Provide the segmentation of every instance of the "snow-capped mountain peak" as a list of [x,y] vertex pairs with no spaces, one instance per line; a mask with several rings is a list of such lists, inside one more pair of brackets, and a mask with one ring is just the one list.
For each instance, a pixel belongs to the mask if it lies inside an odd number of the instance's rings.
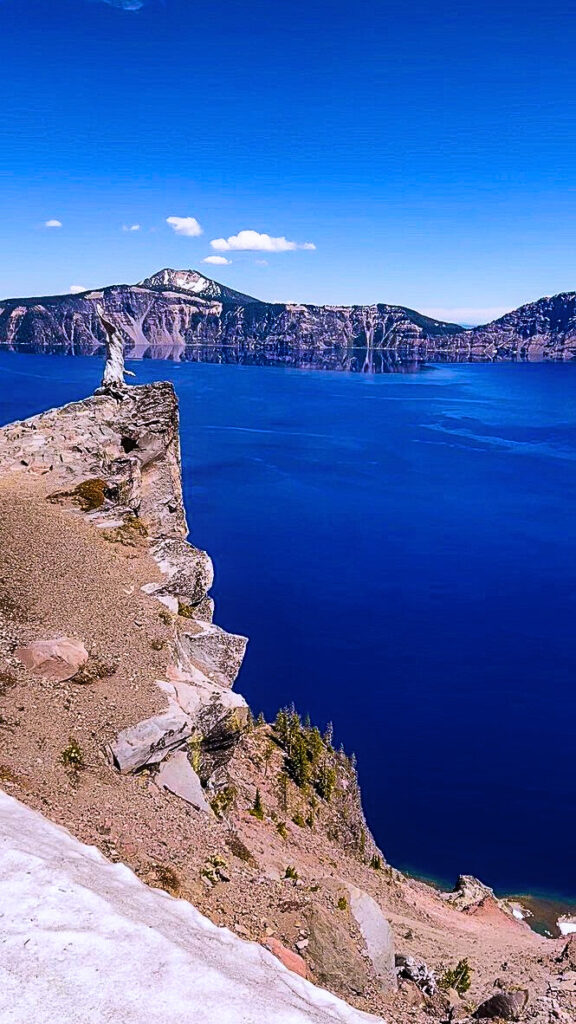
[[229,302],[256,302],[257,300],[206,277],[199,272],[192,269],[177,270],[166,268],[139,282],[139,286],[152,289],[158,289],[185,292],[209,300]]

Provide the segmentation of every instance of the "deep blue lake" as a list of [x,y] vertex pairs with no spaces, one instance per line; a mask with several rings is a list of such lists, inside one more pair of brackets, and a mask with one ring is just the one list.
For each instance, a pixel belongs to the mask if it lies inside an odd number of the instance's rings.
[[[272,717],[279,706],[292,700],[320,726],[333,719],[336,738],[357,754],[368,820],[388,859],[395,865],[452,882],[458,873],[473,873],[504,892],[541,891],[575,898],[576,782],[574,747],[576,709],[576,365],[443,365],[407,375],[359,376],[272,368],[150,362],[133,364],[138,380],[173,379],[180,397],[185,486],[192,540],[210,551],[216,566],[217,623],[252,638],[238,686],[255,710]],[[0,354],[0,423],[87,395],[99,381],[101,365],[93,359]]]

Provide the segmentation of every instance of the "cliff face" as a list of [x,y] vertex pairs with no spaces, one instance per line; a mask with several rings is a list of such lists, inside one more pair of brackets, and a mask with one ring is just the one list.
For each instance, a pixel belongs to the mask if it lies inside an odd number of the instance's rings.
[[435,348],[441,337],[458,334],[458,326],[439,322],[398,306],[339,307],[265,303],[237,293],[194,272],[164,270],[135,286],[116,286],[76,296],[59,296],[43,299],[9,300],[0,304],[0,346],[21,351],[90,355],[103,352],[104,335],[95,308],[100,301],[122,332],[126,353],[130,358],[163,358],[201,361],[276,364],[374,372],[398,363],[401,357],[415,357]]
[[400,367],[407,362],[436,359],[453,361],[571,359],[576,356],[576,293],[566,293],[529,304],[483,327],[465,331],[457,325],[434,320],[404,307],[381,304],[348,307],[266,303],[225,287],[196,272],[165,269],[134,286],[120,285],[72,296],[7,300],[0,303],[0,346],[20,351],[90,355],[103,352],[104,335],[96,313],[96,302],[101,302],[122,332],[127,357],[258,364],[271,364],[362,372],[383,372]]

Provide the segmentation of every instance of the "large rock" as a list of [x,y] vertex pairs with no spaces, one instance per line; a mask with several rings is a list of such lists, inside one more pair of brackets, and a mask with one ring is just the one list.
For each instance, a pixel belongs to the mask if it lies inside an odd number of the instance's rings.
[[194,621],[181,632],[179,640],[180,653],[186,665],[197,668],[212,682],[225,687],[231,687],[236,679],[244,657],[248,641],[246,637],[229,633],[211,623]]
[[192,766],[186,752],[178,749],[163,761],[155,781],[159,787],[166,790],[179,797],[199,810],[211,814],[211,808],[206,798],[199,778]]
[[18,648],[15,652],[15,657],[32,673],[53,681],[64,681],[73,677],[88,660],[88,653],[82,642],[66,637],[33,642],[27,646]]
[[350,896],[350,910],[357,923],[365,943],[367,951],[377,976],[380,980],[382,987],[387,990],[396,990],[397,982],[395,965],[394,938],[391,927],[375,900],[368,894],[352,885],[348,885]]
[[160,541],[153,547],[152,553],[166,579],[164,583],[147,585],[144,589],[149,593],[154,593],[157,597],[170,596],[176,598],[176,602],[185,602],[193,608],[203,601],[212,585],[214,576],[212,561],[206,552],[191,545],[181,538],[170,538]]
[[314,966],[314,977],[320,984],[345,994],[364,994],[370,982],[370,972],[367,962],[362,956],[350,934],[344,915],[339,918],[335,913],[331,914],[318,904],[307,909],[305,916],[308,932],[309,942],[307,953]]
[[302,957],[282,944],[279,940],[274,937],[269,937],[266,942],[266,946],[283,964],[286,968],[304,978],[308,978],[308,969],[306,963]]
[[396,971],[398,978],[414,983],[423,992],[428,996],[433,997],[437,990],[437,984],[434,972],[424,961],[416,960],[413,956],[396,955],[395,959]]
[[191,666],[187,672],[176,666],[169,666],[167,672],[168,682],[163,682],[160,687],[178,704],[188,717],[198,742],[199,774],[205,784],[217,770],[226,766],[249,719],[249,708],[244,698],[232,690],[213,683],[200,670]]
[[122,773],[133,771],[146,765],[160,763],[169,752],[183,743],[192,733],[192,727],[189,719],[178,705],[171,702],[168,710],[124,730],[108,745],[113,761]]
[[481,1004],[473,1014],[474,1019],[481,1020],[486,1019],[493,1020],[516,1021],[524,1009],[528,1000],[528,994],[525,989],[513,992],[503,992],[497,993]]

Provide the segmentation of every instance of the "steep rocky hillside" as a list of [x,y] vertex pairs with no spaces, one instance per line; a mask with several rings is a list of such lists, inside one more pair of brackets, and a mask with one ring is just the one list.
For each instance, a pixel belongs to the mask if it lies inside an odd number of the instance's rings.
[[[576,951],[564,940],[539,937],[485,886],[464,876],[453,894],[439,892],[392,869],[374,842],[363,814],[356,769],[327,728],[318,729],[291,708],[281,708],[273,724],[254,718],[234,685],[246,652],[247,638],[226,632],[213,623],[212,566],[208,555],[189,543],[182,501],[177,402],[170,384],[158,383],[99,394],[0,430],[0,787],[114,861],[128,865],[143,882],[190,902],[214,923],[266,948],[292,971],[391,1024],[437,1020],[468,1021],[481,1003],[537,1024],[570,1023],[576,1012]],[[1,906],[13,890],[18,851],[9,851],[0,864]],[[37,946],[42,926],[24,868],[17,876],[26,883],[27,930]],[[82,950],[102,948],[96,930],[71,930],[67,952],[82,935]],[[10,801],[0,801],[0,833],[9,836],[14,812]],[[59,992],[73,992],[74,977],[66,972],[59,952]],[[0,945],[0,972],[12,969],[5,958],[14,954],[12,941]],[[232,1022],[251,1020],[241,998]],[[261,954],[245,953],[261,966]]]
[[25,299],[11,299],[0,302],[0,347],[22,351],[89,355],[101,353],[104,339],[95,304],[102,303],[122,333],[128,357],[283,365],[365,372],[381,372],[398,368],[407,362],[431,359],[456,361],[570,359],[576,356],[576,293],[565,293],[529,304],[485,326],[468,331],[455,324],[436,321],[404,307],[382,304],[350,307],[268,303],[232,290],[194,271],[165,269],[135,285],[119,285],[75,295]]
[[487,325],[478,327],[468,333],[470,353],[472,357],[478,356],[489,359],[523,359],[568,360],[576,358],[576,291],[543,298],[511,312]]

